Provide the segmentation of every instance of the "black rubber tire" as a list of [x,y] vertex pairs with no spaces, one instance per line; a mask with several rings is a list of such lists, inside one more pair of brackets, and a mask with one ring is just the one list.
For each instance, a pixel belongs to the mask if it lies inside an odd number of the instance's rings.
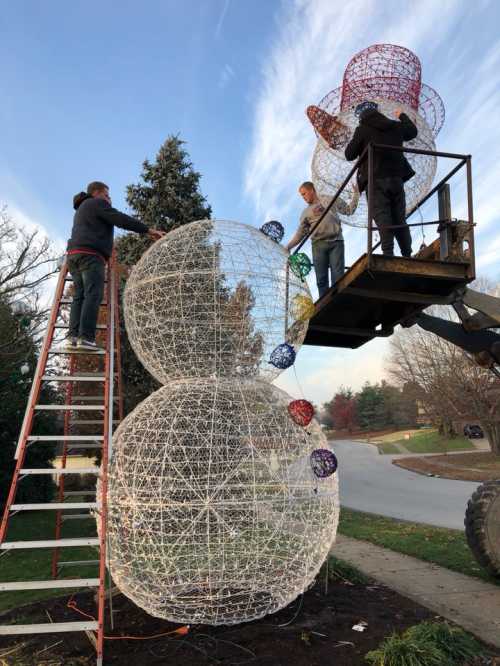
[[467,505],[464,522],[467,542],[479,564],[492,576],[500,577],[500,479],[483,483],[473,494]]

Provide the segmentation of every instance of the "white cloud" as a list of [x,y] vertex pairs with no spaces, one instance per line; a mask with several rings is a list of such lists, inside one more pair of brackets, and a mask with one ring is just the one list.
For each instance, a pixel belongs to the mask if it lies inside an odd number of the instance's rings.
[[230,0],[224,0],[224,5],[218,20],[215,31],[215,37],[217,40],[220,36],[224,20],[229,7],[229,4]]
[[[11,220],[17,227],[25,229],[28,233],[38,232],[40,240],[47,238],[51,243],[54,256],[63,255],[66,249],[66,241],[53,231],[48,225],[24,210],[16,203],[8,200],[3,200],[2,204],[7,206],[7,213]],[[50,307],[53,300],[58,275],[56,274],[40,285],[40,302],[43,307]]]

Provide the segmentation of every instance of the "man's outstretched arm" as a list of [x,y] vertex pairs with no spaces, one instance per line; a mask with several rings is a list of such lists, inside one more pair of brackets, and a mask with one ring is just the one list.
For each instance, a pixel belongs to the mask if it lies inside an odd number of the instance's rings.
[[99,208],[97,217],[106,223],[126,230],[142,234],[147,234],[155,240],[165,235],[163,232],[153,229],[151,229],[137,219],[119,211],[111,206],[105,201],[101,199],[97,199]]

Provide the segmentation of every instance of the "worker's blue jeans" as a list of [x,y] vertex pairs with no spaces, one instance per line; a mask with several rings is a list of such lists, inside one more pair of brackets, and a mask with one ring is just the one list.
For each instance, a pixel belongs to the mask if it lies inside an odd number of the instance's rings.
[[74,286],[73,298],[70,312],[69,337],[75,338],[80,337],[91,342],[95,341],[98,314],[103,295],[105,276],[105,262],[97,256],[82,254],[68,255],[68,267],[72,277]]
[[329,288],[329,271],[331,271],[331,286],[344,274],[345,267],[344,252],[344,240],[312,240],[312,255],[316,276],[316,280],[320,299]]

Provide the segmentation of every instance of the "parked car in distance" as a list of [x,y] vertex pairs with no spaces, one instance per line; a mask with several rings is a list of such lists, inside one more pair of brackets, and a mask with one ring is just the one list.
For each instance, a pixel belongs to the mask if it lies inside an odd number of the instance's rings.
[[484,434],[482,428],[478,425],[468,424],[464,426],[463,432],[465,437],[472,438],[483,438]]

